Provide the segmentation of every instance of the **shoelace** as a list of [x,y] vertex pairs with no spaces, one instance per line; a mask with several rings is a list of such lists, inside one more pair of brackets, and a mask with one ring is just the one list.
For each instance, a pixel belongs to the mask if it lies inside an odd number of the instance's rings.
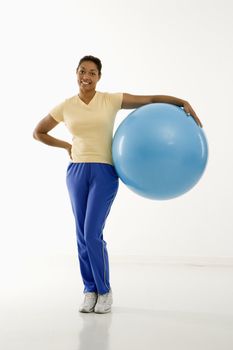
[[95,299],[96,298],[96,294],[92,293],[94,294],[88,293],[86,294],[85,295],[85,300],[91,299]]
[[107,296],[103,295],[99,295],[98,298],[98,302],[102,303],[106,303],[107,299]]

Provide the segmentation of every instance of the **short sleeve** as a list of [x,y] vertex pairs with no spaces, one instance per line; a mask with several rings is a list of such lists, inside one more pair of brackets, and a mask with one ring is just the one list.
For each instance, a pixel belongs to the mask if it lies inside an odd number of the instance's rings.
[[51,109],[49,113],[57,122],[61,122],[64,121],[63,113],[64,107],[65,100],[64,102],[63,100],[63,102],[59,104],[52,109]]
[[121,109],[123,98],[123,93],[109,93],[109,97],[110,101],[114,107],[117,111]]

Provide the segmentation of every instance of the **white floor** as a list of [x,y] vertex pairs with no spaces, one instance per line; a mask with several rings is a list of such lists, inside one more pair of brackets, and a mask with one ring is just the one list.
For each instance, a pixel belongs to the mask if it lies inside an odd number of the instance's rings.
[[154,264],[131,264],[111,263],[111,277],[114,300],[114,305],[111,314],[101,315],[93,314],[81,314],[77,311],[82,299],[82,288],[78,266],[73,259],[62,259],[55,257],[48,259],[29,260],[15,266],[8,266],[1,287],[0,334],[0,348],[4,350],[113,350],[142,350],[147,349],[170,350],[233,350],[233,266],[205,266]]

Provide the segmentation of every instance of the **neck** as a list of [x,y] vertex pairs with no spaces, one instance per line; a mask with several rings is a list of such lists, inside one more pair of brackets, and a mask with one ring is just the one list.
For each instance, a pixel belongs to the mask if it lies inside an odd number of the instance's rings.
[[80,98],[81,99],[85,101],[87,101],[91,100],[94,96],[96,92],[95,90],[85,91],[84,91],[80,89],[78,95]]

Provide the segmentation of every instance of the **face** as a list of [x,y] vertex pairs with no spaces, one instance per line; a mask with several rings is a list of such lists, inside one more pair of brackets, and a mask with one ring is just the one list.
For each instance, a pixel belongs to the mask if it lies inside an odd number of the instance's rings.
[[100,78],[99,72],[95,63],[91,61],[85,61],[80,64],[80,65],[77,71],[76,70],[77,77],[77,81],[80,88],[83,92],[92,90],[96,88],[96,85]]

